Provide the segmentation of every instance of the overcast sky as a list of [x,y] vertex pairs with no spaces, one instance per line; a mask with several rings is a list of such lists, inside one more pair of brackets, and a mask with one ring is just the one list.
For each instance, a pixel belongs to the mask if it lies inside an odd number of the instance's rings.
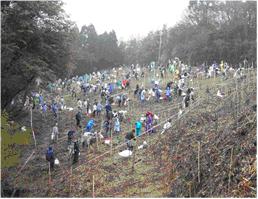
[[64,8],[67,14],[70,15],[71,19],[76,22],[79,28],[83,25],[93,24],[98,34],[108,31],[115,30],[118,40],[127,40],[133,37],[142,37],[147,35],[149,31],[154,30],[162,29],[164,23],[169,27],[177,23],[181,18],[184,10],[187,8],[189,0],[63,0],[65,4]]

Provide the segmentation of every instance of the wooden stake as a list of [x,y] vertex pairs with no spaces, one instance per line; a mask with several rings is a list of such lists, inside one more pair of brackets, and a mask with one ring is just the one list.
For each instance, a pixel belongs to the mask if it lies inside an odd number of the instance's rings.
[[94,174],[93,176],[93,190],[92,197],[95,198],[95,187]]
[[[100,126],[101,124],[100,132],[98,133],[101,133],[103,128],[103,117],[101,117],[101,122]],[[99,151],[99,149],[98,140],[99,142],[98,138],[99,140],[98,136],[99,136],[97,133],[96,140],[97,144],[96,142],[97,146],[97,151]],[[101,113],[100,112],[100,114],[101,114]]]
[[87,137],[87,150],[86,157],[88,153],[89,154],[90,154],[90,150],[89,152],[90,148],[90,143],[88,141],[89,139]]
[[[97,151],[99,151],[98,138],[99,134],[97,132],[96,139]],[[101,131],[100,132],[101,134]]]
[[[134,148],[132,160],[132,172],[134,172],[134,171],[135,157],[136,149],[137,144],[135,142]],[[137,143],[137,140],[136,141]]]
[[36,147],[36,141],[35,134],[33,128],[33,119],[32,112],[33,114],[32,109],[31,107],[31,128],[34,141],[35,149]]
[[200,183],[200,141],[198,141],[198,183]]
[[49,186],[49,192],[51,189],[51,173],[50,162],[48,163],[49,169],[48,170],[49,178],[48,182]]
[[216,133],[218,130],[218,121],[219,117],[218,119],[218,114],[219,113],[215,112],[216,122]]
[[110,151],[111,149],[110,153],[112,156],[112,152],[113,144],[112,145],[113,141],[112,128],[110,130],[110,136],[111,134],[110,140],[111,138],[110,143],[110,148],[111,146]]
[[31,110],[31,130],[33,128],[32,121],[32,107]]
[[70,122],[71,120],[70,124],[70,128],[72,128],[72,112],[70,112]]
[[[144,74],[144,86],[145,88],[146,80],[146,74]],[[144,71],[144,73],[145,73],[145,72]]]
[[251,77],[250,74],[250,70],[248,68],[247,74],[248,72],[247,79],[247,91],[251,90],[248,88],[250,88],[249,85],[249,81]]
[[236,80],[236,112],[237,126],[237,131],[238,129],[238,80]]

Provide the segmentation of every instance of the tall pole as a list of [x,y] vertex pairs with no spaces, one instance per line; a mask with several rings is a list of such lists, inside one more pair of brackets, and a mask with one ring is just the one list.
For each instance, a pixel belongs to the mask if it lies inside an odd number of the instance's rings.
[[36,141],[35,134],[33,128],[33,122],[32,124],[33,119],[32,112],[33,114],[32,109],[32,107],[30,111],[31,115],[30,113],[31,117],[31,128],[34,141],[35,149],[36,147]]
[[93,177],[93,186],[92,190],[93,188],[92,197],[95,198],[95,185],[94,174]]
[[162,31],[160,31],[160,37],[159,50],[158,63],[160,64],[161,48],[162,42]]
[[200,183],[200,141],[198,141],[198,183]]

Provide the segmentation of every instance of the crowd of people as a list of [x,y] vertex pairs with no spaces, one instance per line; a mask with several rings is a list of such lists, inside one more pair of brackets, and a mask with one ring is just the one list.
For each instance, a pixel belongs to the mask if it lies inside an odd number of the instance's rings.
[[[136,86],[133,93],[134,100],[139,101],[142,107],[149,103],[159,103],[162,101],[173,103],[176,99],[181,101],[180,111],[190,106],[195,99],[194,92],[194,86],[192,82],[196,72],[177,58],[173,60],[170,60],[166,66],[162,65],[158,67],[151,65],[147,67],[140,67],[138,64],[127,67],[114,68],[109,71],[98,71],[97,73],[87,74],[62,80],[60,79],[53,83],[49,83],[46,88],[47,92],[32,92],[31,97],[27,96],[24,106],[27,109],[31,108],[40,112],[43,118],[49,117],[53,117],[54,125],[51,131],[51,142],[56,142],[60,136],[58,125],[60,112],[72,111],[74,113],[74,121],[67,133],[67,148],[69,152],[69,157],[73,159],[73,165],[79,161],[80,147],[87,147],[93,143],[98,139],[107,139],[111,137],[111,131],[115,137],[119,135],[123,132],[127,132],[125,135],[125,141],[129,150],[133,150],[132,140],[142,135],[143,127],[148,135],[156,132],[154,127],[158,121],[151,109],[134,121],[133,130],[123,129],[121,123],[126,120],[127,111],[122,109],[128,106],[131,100],[129,95],[133,81]],[[205,74],[205,78],[210,78],[214,75],[224,78],[228,77],[228,71],[232,71],[228,64],[222,61],[220,65],[215,62],[209,67],[203,65],[203,71]],[[52,144],[50,143],[46,153],[46,160],[49,161],[51,169],[53,169],[56,157]],[[235,71],[234,76],[243,76],[242,69],[240,68]],[[171,121],[167,121],[163,128],[163,132],[171,126]],[[150,80],[144,86],[143,79],[147,76]],[[99,118],[103,118],[102,122],[98,124]],[[67,103],[67,99],[72,99],[72,102]],[[87,118],[86,122],[83,120]]]

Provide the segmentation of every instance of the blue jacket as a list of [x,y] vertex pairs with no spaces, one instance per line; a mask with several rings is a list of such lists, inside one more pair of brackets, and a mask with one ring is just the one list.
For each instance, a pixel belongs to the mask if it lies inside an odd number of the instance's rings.
[[45,103],[42,107],[43,112],[46,112],[47,110],[47,105]]
[[93,129],[94,124],[94,120],[93,119],[89,120],[89,121],[86,126],[86,130],[88,131],[91,131],[92,127]]
[[53,104],[52,106],[52,110],[53,112],[57,112],[58,108],[57,104]]
[[54,153],[52,148],[50,147],[49,147],[46,153],[46,160],[49,161],[53,160],[54,158]]
[[112,108],[110,104],[108,104],[105,106],[106,110],[107,111],[112,111]]

